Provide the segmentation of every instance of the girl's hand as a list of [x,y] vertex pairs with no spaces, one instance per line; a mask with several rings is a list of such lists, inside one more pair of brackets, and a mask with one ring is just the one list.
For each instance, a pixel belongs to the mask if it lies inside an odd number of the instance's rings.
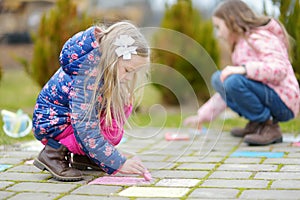
[[246,70],[245,67],[241,66],[227,66],[222,70],[220,78],[223,83],[227,77],[233,74],[246,74]]
[[127,174],[134,174],[143,175],[146,171],[146,169],[140,160],[134,158],[132,159],[127,159],[123,166],[122,167],[119,171],[120,173]]
[[191,116],[185,119],[184,122],[183,122],[185,126],[189,126],[200,130],[202,126],[202,121],[201,123],[200,119],[198,115],[194,115],[192,116]]

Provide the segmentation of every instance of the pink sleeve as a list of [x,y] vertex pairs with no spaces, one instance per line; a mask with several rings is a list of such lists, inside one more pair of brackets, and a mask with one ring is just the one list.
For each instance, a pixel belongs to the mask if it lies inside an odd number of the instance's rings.
[[226,109],[226,104],[222,98],[219,93],[215,93],[205,104],[203,104],[197,112],[201,122],[209,122],[213,120],[222,112]]
[[[118,124],[115,118],[112,118],[112,125],[109,127],[105,125],[105,121],[104,116],[101,116],[100,119],[101,132],[103,135],[111,144],[116,145],[120,142],[123,136],[124,130],[124,123],[121,123],[118,127]],[[124,107],[124,111],[127,119],[130,115],[132,111],[133,106],[131,105],[129,105]]]
[[286,77],[288,70],[290,64],[288,58],[287,51],[284,45],[278,38],[274,37],[263,37],[262,35],[254,34],[247,41],[258,51],[257,55],[260,60],[253,61],[249,61],[246,63],[244,63],[247,71],[247,77],[253,80],[259,81],[265,83],[271,83],[277,85]]

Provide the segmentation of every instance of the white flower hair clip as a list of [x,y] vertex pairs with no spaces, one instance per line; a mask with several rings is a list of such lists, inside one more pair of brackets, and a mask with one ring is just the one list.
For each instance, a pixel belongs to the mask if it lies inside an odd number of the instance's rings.
[[119,46],[115,51],[118,57],[123,56],[123,59],[126,60],[130,60],[131,58],[131,54],[137,54],[136,50],[137,48],[137,46],[130,46],[136,41],[133,38],[127,35],[120,35],[120,37],[115,40],[114,45]]

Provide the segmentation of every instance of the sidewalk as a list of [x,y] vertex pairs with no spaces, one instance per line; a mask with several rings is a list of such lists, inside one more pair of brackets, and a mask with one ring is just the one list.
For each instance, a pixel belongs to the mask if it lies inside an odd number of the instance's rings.
[[167,141],[163,138],[165,133],[173,130],[160,130],[148,127],[147,129],[135,130],[126,135],[127,140],[117,147],[126,154],[135,154],[140,157],[151,172],[153,179],[150,183],[140,182],[135,185],[127,185],[121,182],[117,185],[112,184],[87,184],[93,180],[106,175],[95,171],[84,171],[85,179],[79,182],[59,182],[53,179],[47,171],[42,172],[32,165],[32,160],[38,153],[42,146],[36,141],[10,146],[0,146],[0,199],[8,199],[12,200],[41,199],[46,200],[50,199],[69,200],[114,199],[112,200],[127,199],[143,200],[148,199],[232,199],[300,199],[300,147],[293,147],[291,141],[297,136],[288,133],[284,134],[284,143],[260,147],[250,147],[243,143],[241,138],[235,138],[226,132],[220,134],[211,130],[191,138],[186,141]]

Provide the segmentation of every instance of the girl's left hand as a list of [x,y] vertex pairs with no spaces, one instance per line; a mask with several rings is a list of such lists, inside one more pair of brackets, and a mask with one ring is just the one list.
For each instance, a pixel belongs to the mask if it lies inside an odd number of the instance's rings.
[[233,74],[246,74],[246,70],[245,67],[241,66],[227,66],[222,70],[220,78],[223,83],[227,77]]

